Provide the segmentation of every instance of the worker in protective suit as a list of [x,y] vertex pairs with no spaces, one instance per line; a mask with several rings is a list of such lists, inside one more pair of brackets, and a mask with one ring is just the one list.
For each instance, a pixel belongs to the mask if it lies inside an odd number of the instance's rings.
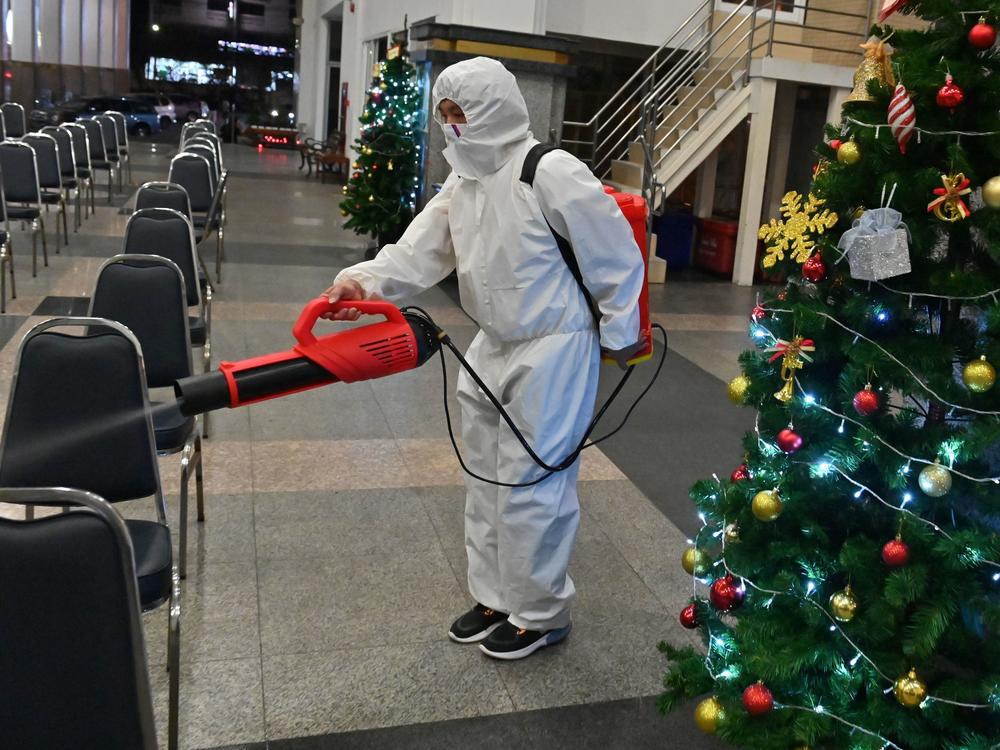
[[[518,180],[526,154],[537,142],[531,135],[526,104],[513,76],[498,61],[481,57],[454,64],[441,73],[433,89],[434,112],[448,142],[443,154],[453,170],[438,194],[416,216],[398,243],[385,246],[375,258],[343,270],[326,293],[331,301],[378,297],[398,302],[436,284],[457,269],[462,306],[480,327],[466,358],[504,405],[535,452],[551,465],[574,451],[587,428],[594,410],[602,351],[622,365],[645,344],[639,340],[638,300],[644,281],[644,263],[629,226],[614,201],[580,160],[561,150],[550,153],[539,162],[533,187]],[[531,487],[507,488],[468,478],[465,522],[469,589],[477,604],[453,623],[448,636],[458,643],[478,643],[485,654],[500,659],[519,659],[564,639],[571,628],[570,607],[576,588],[567,571],[578,528],[577,464]],[[514,485],[537,478],[542,474],[473,380],[463,370],[457,386],[466,463],[478,475]],[[586,286],[600,310],[599,336],[585,298],[559,250],[547,221],[572,244]],[[358,312],[348,308],[329,317],[357,320]]]

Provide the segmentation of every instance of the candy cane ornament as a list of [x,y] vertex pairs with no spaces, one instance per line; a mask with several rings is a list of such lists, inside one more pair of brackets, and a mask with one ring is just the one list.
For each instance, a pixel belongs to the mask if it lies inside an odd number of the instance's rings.
[[907,144],[912,137],[916,129],[916,111],[912,99],[901,82],[896,87],[888,109],[888,121],[891,131],[897,142],[901,153],[905,155]]

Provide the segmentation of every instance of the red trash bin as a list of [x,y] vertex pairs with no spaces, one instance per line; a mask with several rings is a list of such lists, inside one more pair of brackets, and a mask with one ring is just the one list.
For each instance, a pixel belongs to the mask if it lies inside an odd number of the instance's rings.
[[694,253],[694,265],[704,270],[723,275],[732,276],[735,260],[738,223],[730,220],[702,218],[698,220],[698,240]]

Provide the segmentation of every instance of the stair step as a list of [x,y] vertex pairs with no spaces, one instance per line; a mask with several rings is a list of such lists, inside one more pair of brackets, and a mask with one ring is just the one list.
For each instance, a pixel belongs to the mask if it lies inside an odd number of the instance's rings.
[[643,166],[630,161],[618,160],[613,160],[611,175],[614,182],[640,189],[642,188],[643,174]]
[[[641,143],[637,141],[629,145],[627,161],[639,165],[644,165],[644,158],[643,147]],[[663,149],[655,149],[652,156],[654,163],[658,160],[663,153]]]
[[688,107],[680,107],[676,106],[670,106],[665,109],[665,114],[661,121],[660,127],[667,126],[668,128],[679,124],[682,128],[693,126],[697,119],[697,113],[692,109]]

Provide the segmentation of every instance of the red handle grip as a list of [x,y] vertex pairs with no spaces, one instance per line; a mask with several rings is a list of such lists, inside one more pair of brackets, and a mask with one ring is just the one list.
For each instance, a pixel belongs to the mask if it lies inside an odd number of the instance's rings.
[[365,314],[374,315],[383,315],[391,322],[405,324],[405,319],[398,307],[389,302],[377,300],[341,300],[332,304],[326,296],[320,296],[308,303],[293,326],[293,335],[299,344],[305,346],[310,346],[316,343],[316,337],[313,331],[315,324],[323,314],[347,309],[354,308]]

